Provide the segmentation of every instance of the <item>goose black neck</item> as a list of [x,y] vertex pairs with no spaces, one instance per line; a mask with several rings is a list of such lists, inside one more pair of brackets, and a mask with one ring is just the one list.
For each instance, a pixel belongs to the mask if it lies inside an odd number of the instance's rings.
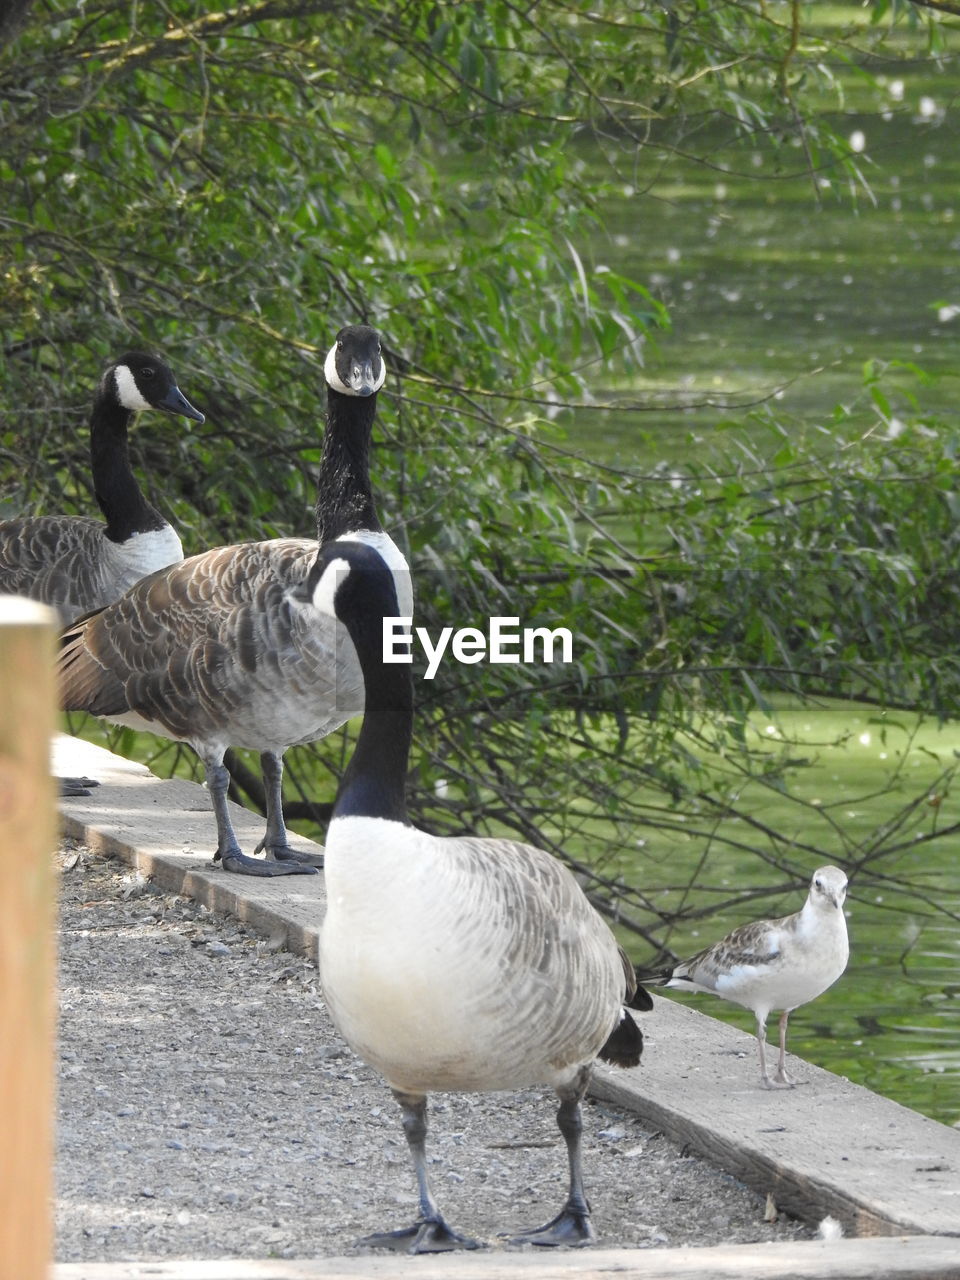
[[407,823],[405,792],[413,723],[413,692],[410,668],[406,665],[384,664],[382,660],[382,618],[366,618],[347,624],[360,662],[365,684],[365,710],[362,726],[354,752],[341,781],[333,811],[333,817],[361,816]]
[[316,511],[318,538],[321,544],[360,530],[381,531],[369,479],[369,447],[377,400],[376,394],[365,397],[345,395],[328,386],[327,422],[318,474],[318,497]]
[[130,465],[128,442],[128,428],[132,413],[101,392],[95,401],[90,421],[90,440],[91,468],[96,498],[106,521],[106,535],[111,541],[122,542],[136,533],[163,529],[167,522],[145,498]]

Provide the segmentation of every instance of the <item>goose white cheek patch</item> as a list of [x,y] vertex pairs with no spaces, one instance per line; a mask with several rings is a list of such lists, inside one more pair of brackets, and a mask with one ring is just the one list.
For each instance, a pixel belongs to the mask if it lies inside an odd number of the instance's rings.
[[114,376],[118,399],[121,405],[130,410],[142,410],[152,408],[151,404],[147,401],[138,388],[133,374],[129,367],[121,364],[115,367]]
[[328,563],[313,592],[313,605],[317,610],[330,616],[336,617],[334,599],[337,588],[344,581],[346,576],[350,571],[350,563],[344,558],[335,558]]
[[328,351],[324,366],[324,376],[329,386],[344,394],[355,394],[340,379],[336,366],[336,344]]

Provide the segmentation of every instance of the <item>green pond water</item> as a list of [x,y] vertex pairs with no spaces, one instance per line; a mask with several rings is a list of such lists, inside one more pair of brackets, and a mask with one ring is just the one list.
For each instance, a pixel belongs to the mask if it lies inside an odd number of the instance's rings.
[[[800,1055],[949,1124],[960,1120],[960,880],[951,842],[928,847],[922,839],[955,819],[957,803],[939,781],[960,751],[960,724],[939,725],[900,713],[887,714],[837,701],[797,708],[783,702],[753,719],[754,736],[774,750],[788,742],[811,762],[789,772],[786,792],[751,781],[736,796],[738,808],[781,834],[781,851],[791,841],[819,850],[817,858],[797,852],[790,860],[796,867],[838,862],[852,874],[847,911],[852,956],[846,974],[832,989],[791,1016],[788,1046]],[[617,870],[631,883],[650,884],[649,857],[654,856],[656,881],[677,886],[660,894],[657,906],[678,907],[686,875],[705,852],[702,834],[683,835],[683,817],[676,833],[648,832],[639,857],[624,856]],[[703,888],[686,897],[686,905],[706,906],[736,886],[784,884],[783,874],[717,843],[711,848]],[[668,945],[680,955],[691,954],[746,919],[788,914],[803,904],[803,888],[760,899],[753,913],[715,914],[698,926],[689,925],[670,936]],[[896,836],[897,854],[871,862],[871,885],[858,884],[856,865],[883,824],[891,824],[919,797]],[[752,1014],[709,996],[681,998],[752,1031]],[[637,962],[649,964],[649,948],[626,932],[620,939]],[[757,835],[732,818],[716,828],[753,844]],[[730,1065],[731,1072],[756,1072],[755,1060]],[[690,814],[689,823],[701,831],[706,824]]]
[[[748,175],[739,177],[676,162],[664,170],[652,200],[629,188],[602,208],[610,238],[590,247],[594,264],[607,263],[649,286],[671,309],[672,330],[658,339],[641,376],[593,387],[597,399],[654,392],[673,404],[715,397],[722,405],[641,414],[585,412],[568,422],[569,440],[582,454],[644,470],[666,459],[680,466],[690,451],[730,450],[756,439],[747,410],[733,407],[779,388],[775,410],[800,442],[815,437],[819,449],[835,403],[864,406],[852,428],[867,430],[877,419],[862,391],[862,366],[867,359],[914,362],[942,377],[920,388],[906,372],[894,380],[894,404],[908,408],[907,393],[917,394],[920,408],[951,424],[957,420],[957,340],[960,335],[960,141],[954,101],[960,82],[924,66],[853,95],[864,114],[853,111],[841,123],[854,143],[865,142],[875,203],[861,197],[854,208],[825,183],[815,199],[809,179],[777,183],[750,178],[751,152],[717,156]],[[910,892],[859,890],[854,874],[848,906],[852,951],[848,973],[831,991],[791,1016],[790,1049],[945,1123],[960,1123],[960,922],[960,860],[955,840],[907,848],[881,870],[910,886]],[[845,704],[795,706],[779,703],[774,716],[757,712],[756,735],[796,740],[816,763],[789,776],[790,799],[769,790],[741,796],[741,805],[852,869],[870,833],[933,782],[960,750],[960,724],[935,725]],[[663,863],[676,858],[678,885],[703,852],[703,841],[654,833],[650,841]],[[957,820],[957,797],[948,790],[920,806],[908,825],[913,837]],[[740,915],[672,936],[669,944],[680,954],[693,952],[751,916]],[[711,854],[709,882],[717,888],[758,872],[725,854]],[[752,1030],[752,1014],[706,997],[685,999]],[[802,889],[759,903],[758,917],[790,912],[802,905]],[[619,870],[642,885],[650,849]],[[645,960],[644,943],[623,938],[636,959]],[[756,1072],[754,1060],[732,1064],[731,1071]],[[881,107],[889,119],[865,113]]]
[[[919,395],[922,408],[955,424],[958,411],[957,347],[960,336],[960,112],[947,110],[960,83],[911,88],[909,80],[902,91],[908,100],[889,120],[854,115],[844,118],[843,130],[869,147],[874,164],[865,166],[876,203],[861,195],[855,205],[826,186],[815,196],[807,177],[781,183],[746,178],[675,163],[656,187],[657,199],[639,197],[629,188],[602,208],[609,236],[590,247],[594,264],[607,263],[649,288],[670,309],[671,331],[656,336],[642,375],[591,385],[596,398],[648,399],[643,413],[584,412],[569,423],[570,440],[586,454],[637,466],[689,456],[691,440],[707,448],[735,448],[737,426],[762,397],[774,395],[777,417],[791,425],[799,440],[828,425],[835,404],[863,405],[862,426],[875,424],[877,417],[862,391],[865,360],[915,363],[940,378],[921,389],[908,372],[891,377],[894,391]],[[750,152],[728,155],[729,163],[749,167]]]

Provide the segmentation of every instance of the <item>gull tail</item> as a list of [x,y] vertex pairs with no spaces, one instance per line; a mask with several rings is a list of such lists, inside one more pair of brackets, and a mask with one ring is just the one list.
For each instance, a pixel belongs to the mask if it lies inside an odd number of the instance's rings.
[[[667,966],[659,968],[643,968],[635,966],[635,976],[637,983],[647,986],[661,986],[668,985],[675,975],[675,971],[679,966]],[[643,989],[638,985],[638,990]]]

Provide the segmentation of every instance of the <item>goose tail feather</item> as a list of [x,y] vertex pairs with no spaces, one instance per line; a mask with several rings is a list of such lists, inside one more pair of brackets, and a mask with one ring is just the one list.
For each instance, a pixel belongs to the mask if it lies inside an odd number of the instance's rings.
[[83,710],[95,715],[117,714],[129,708],[122,682],[117,676],[102,665],[91,651],[88,623],[102,611],[98,610],[85,615],[61,633],[57,670],[60,706],[64,711]]
[[651,996],[644,986],[638,984],[632,993],[625,1001],[626,1007],[632,1009],[645,1012],[652,1010],[653,1006],[653,1001]]
[[643,1037],[639,1027],[629,1012],[625,1008],[621,1010],[621,1019],[599,1051],[599,1057],[604,1061],[620,1067],[627,1068],[636,1066],[640,1063],[643,1046]]

